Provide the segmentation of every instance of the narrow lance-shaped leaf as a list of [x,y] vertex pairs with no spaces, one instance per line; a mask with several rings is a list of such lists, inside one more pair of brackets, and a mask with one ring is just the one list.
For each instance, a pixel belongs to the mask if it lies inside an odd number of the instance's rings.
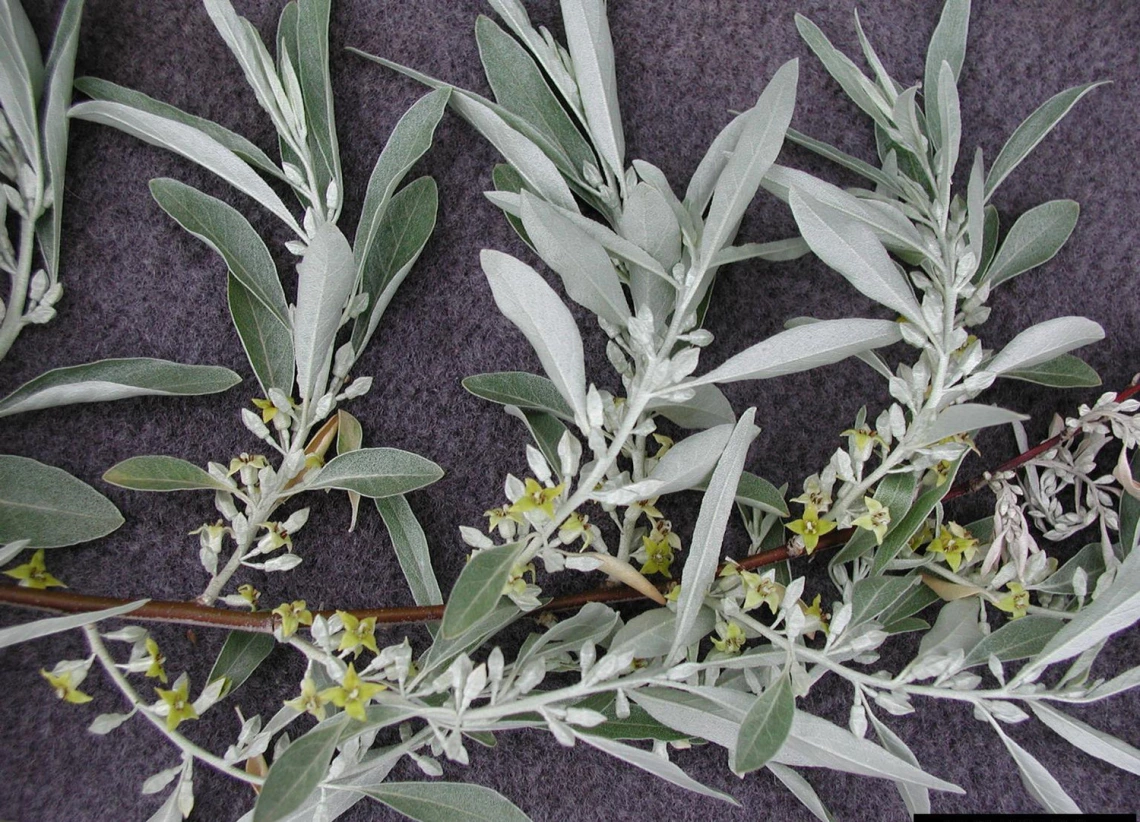
[[859,291],[883,305],[896,311],[919,326],[924,327],[919,306],[910,287],[870,228],[828,207],[809,194],[793,186],[789,196],[789,202],[801,233],[815,254],[830,267],[838,272]]
[[798,77],[798,60],[793,60],[781,66],[748,114],[732,154],[717,181],[699,249],[700,260],[707,269],[713,257],[730,242],[748,205],[754,197],[762,179],[778,155],[795,106]]
[[308,138],[316,160],[317,193],[323,195],[330,181],[335,181],[343,192],[343,186],[334,112],[333,95],[329,70],[329,28],[330,0],[301,0],[298,4],[297,37],[297,66],[308,126]]
[[484,250],[479,257],[500,311],[522,332],[536,352],[548,376],[574,411],[575,417],[581,424],[586,421],[584,356],[581,337],[571,314],[552,289],[532,268],[501,252]]
[[791,768],[772,762],[766,766],[772,773],[815,817],[823,822],[833,822],[834,818],[830,811],[823,804],[815,790],[807,780]]
[[876,87],[855,65],[844,53],[836,49],[819,27],[804,15],[796,14],[795,19],[796,27],[804,41],[815,54],[828,72],[853,102],[879,125],[886,127],[889,123],[885,109],[886,102]]
[[780,749],[790,733],[796,709],[790,676],[782,675],[761,694],[745,716],[740,728],[736,745],[735,771],[739,774],[744,774],[763,767]]
[[511,802],[492,789],[477,785],[433,781],[429,782],[387,782],[371,787],[344,785],[343,790],[355,790],[392,808],[404,816],[417,822],[524,822],[530,822],[530,818]]
[[730,423],[717,426],[685,438],[669,449],[646,478],[605,496],[608,501],[629,500],[618,504],[628,504],[639,499],[645,499],[692,488],[706,480],[714,468],[734,429],[734,424]]
[[1064,245],[1075,228],[1080,212],[1079,204],[1070,200],[1057,200],[1042,204],[1026,212],[1015,222],[987,270],[985,275],[992,286],[996,286],[1020,274],[1039,266],[1053,258]]
[[741,133],[748,122],[751,109],[737,115],[717,134],[691,177],[685,193],[684,205],[694,221],[700,224],[703,220],[708,205],[712,198],[718,180],[725,166],[732,155]]
[[0,544],[27,539],[27,548],[55,548],[94,540],[113,532],[125,521],[113,504],[87,484],[60,469],[27,458],[10,455],[0,455]]
[[1004,372],[1001,377],[1021,380],[1045,386],[1058,388],[1095,387],[1101,385],[1101,380],[1096,371],[1079,358],[1068,354],[1063,354],[1055,358],[1026,368],[1018,368]]
[[1132,774],[1140,775],[1140,750],[1108,734],[1102,732],[1042,702],[1032,701],[1028,704],[1038,719],[1068,742],[1086,753]]
[[967,667],[986,663],[991,655],[1004,662],[1018,660],[1032,657],[1039,653],[1065,623],[1049,617],[1036,615],[1028,615],[1008,622],[984,637],[970,650],[963,665]]
[[999,374],[1007,372],[1028,369],[1051,360],[1069,351],[1101,340],[1105,336],[1103,328],[1097,323],[1082,317],[1071,316],[1052,319],[1038,324],[1021,332],[985,365],[983,369]]
[[187,365],[149,358],[104,359],[87,364],[54,369],[29,381],[0,401],[0,417],[35,410],[79,403],[107,401],[144,396],[192,396],[222,392],[239,383],[241,378],[230,370],[215,366]]
[[[359,450],[363,447],[363,430],[359,421],[352,415],[343,409],[338,409],[337,417],[336,448],[338,455]],[[356,491],[350,491],[347,495],[350,503],[351,513],[349,532],[354,531],[356,525],[361,497]]]
[[0,93],[0,104],[17,142],[37,172],[40,168],[41,152],[37,136],[38,132],[36,112],[36,88],[42,80],[42,62],[37,41],[21,6],[15,3],[7,2],[0,7]]
[[285,325],[289,326],[289,311],[276,267],[264,242],[242,214],[224,202],[176,180],[161,177],[150,182],[152,195],[161,207],[187,231],[201,240],[223,257],[230,271],[248,291],[260,301]]
[[326,776],[342,730],[343,723],[331,720],[316,727],[294,741],[272,765],[260,792],[253,813],[253,822],[273,822],[283,819],[300,806]]
[[521,194],[523,226],[535,248],[546,263],[558,273],[570,298],[608,322],[622,329],[630,317],[629,307],[617,272],[601,245],[556,212],[550,206],[527,192]]
[[1059,814],[1080,814],[1081,810],[1047,769],[1033,756],[1005,733],[997,722],[991,720],[991,724],[1010,754],[1018,768],[1022,783],[1028,793],[1048,812]]
[[624,163],[625,143],[618,101],[614,53],[604,0],[561,0],[561,11],[566,30],[567,43],[586,121],[594,143],[616,179],[623,179],[625,172]]
[[61,230],[69,121],[67,111],[71,101],[75,59],[84,0],[69,0],[62,11],[48,59],[41,128],[44,156],[52,200],[51,213],[37,229],[47,271],[52,278],[58,277],[59,238]]
[[897,182],[877,167],[846,153],[831,145],[815,139],[793,128],[789,128],[786,135],[787,139],[794,144],[799,145],[838,165],[854,172],[890,192],[897,192]]
[[[916,767],[921,767],[917,758],[903,740],[877,718],[871,710],[866,710],[867,715],[883,747],[894,755]],[[905,782],[896,782],[896,787],[908,810],[912,815],[930,812],[931,806],[928,788]]]
[[293,345],[293,332],[291,326],[283,321],[260,300],[253,295],[231,272],[227,278],[227,291],[228,305],[232,319],[248,359],[265,395],[275,387],[288,396],[293,394],[295,361]]
[[239,157],[212,137],[193,127],[115,102],[93,101],[78,104],[71,109],[70,116],[115,127],[144,141],[179,154],[221,177],[240,191],[250,196],[278,217],[300,237],[305,234],[285,205],[272,189]]
[[1028,419],[1028,416],[997,407],[970,403],[963,403],[945,408],[933,422],[929,428],[924,430],[920,437],[914,437],[918,446],[929,445],[960,433]]
[[211,683],[224,677],[226,681],[221,693],[221,698],[240,687],[256,670],[275,647],[276,641],[271,634],[230,631],[222,648],[207,678],[207,682]]
[[919,495],[904,517],[893,526],[876,552],[872,570],[873,575],[881,575],[889,564],[922,526],[926,519],[953,485],[958,470],[965,456],[965,454],[952,463],[942,484],[933,486]]
[[381,498],[409,492],[433,483],[443,476],[443,470],[433,462],[413,453],[392,448],[364,448],[339,455],[325,465],[313,480],[306,485],[310,488],[334,488],[356,492],[366,497]]
[[332,349],[344,309],[352,293],[355,277],[355,269],[351,247],[335,225],[327,222],[318,229],[298,266],[297,306],[294,315],[294,344],[298,386],[301,400],[315,403],[324,393],[331,363]]
[[145,604],[150,600],[142,599],[120,606],[93,612],[45,619],[0,629],[0,648],[3,648],[96,623],[103,620],[127,614]]
[[179,458],[168,456],[137,456],[118,463],[103,475],[103,480],[120,487],[143,491],[221,490],[230,491],[230,487],[197,466]]
[[707,374],[697,378],[685,385],[699,385],[709,383],[725,383],[751,379],[766,379],[802,371],[843,360],[854,354],[898,342],[902,338],[897,323],[885,320],[846,319],[822,321],[785,330],[741,352]]
[[948,64],[954,81],[959,77],[964,61],[969,22],[970,0],[947,0],[939,22],[932,36],[926,59],[924,81],[925,111],[929,135],[938,142],[935,147],[940,149],[943,132],[940,101],[941,89],[941,67],[944,62]]
[[376,507],[381,515],[392,542],[398,560],[415,603],[422,606],[443,604],[443,598],[431,564],[430,549],[422,529],[405,497],[400,494],[375,500]]
[[696,620],[714,576],[727,521],[731,514],[739,481],[749,446],[759,431],[754,425],[755,408],[744,413],[735,428],[714,471],[700,508],[688,556],[682,572],[681,592],[678,598],[676,630],[667,660],[674,663],[683,654],[687,643],[689,629]]
[[574,413],[550,380],[540,376],[523,372],[500,372],[469,376],[462,381],[463,387],[475,396],[501,404],[547,412],[571,422]]
[[1055,95],[1036,109],[1018,127],[1004,145],[989,171],[985,185],[985,197],[988,201],[996,189],[1005,179],[1084,96],[1105,82],[1096,82],[1070,88]]
[[446,640],[457,639],[491,613],[500,600],[509,575],[522,549],[520,544],[512,543],[479,551],[468,561],[455,584],[447,604],[441,626],[441,637]]
[[939,176],[948,191],[959,156],[962,125],[959,100],[956,83],[956,75],[950,64],[944,60],[940,67],[937,91],[938,116],[941,135],[939,153]]

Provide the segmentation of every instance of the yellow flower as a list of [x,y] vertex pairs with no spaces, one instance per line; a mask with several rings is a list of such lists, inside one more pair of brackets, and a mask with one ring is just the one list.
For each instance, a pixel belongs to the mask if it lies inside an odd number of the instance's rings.
[[262,593],[249,584],[244,584],[238,587],[238,593],[247,603],[252,610],[256,610],[258,602]]
[[1011,614],[1014,619],[1022,617],[1027,614],[1030,603],[1030,595],[1020,583],[1012,582],[1007,585],[1008,594],[994,603],[1001,610]]
[[931,467],[923,478],[923,484],[932,485],[939,487],[946,483],[949,478],[951,463],[946,460],[942,460]]
[[536,577],[536,569],[532,562],[525,565],[517,565],[513,566],[506,582],[504,585],[502,593],[506,595],[513,593],[516,595],[521,595],[526,591],[527,583],[524,576],[529,572],[533,583]]
[[886,445],[878,433],[873,430],[868,426],[865,425],[858,428],[847,429],[840,434],[852,438],[855,452],[864,455],[864,457],[869,456],[874,444],[877,443]]
[[287,638],[295,633],[300,625],[312,626],[313,622],[312,613],[306,609],[306,603],[303,599],[290,603],[283,603],[271,611],[280,617],[281,623],[281,633],[283,638]]
[[654,497],[637,501],[629,506],[629,510],[639,512],[645,514],[648,519],[653,520],[660,519],[663,515],[656,506],[659,497]]
[[[829,626],[830,614],[826,614],[822,612],[821,599],[821,595],[817,594],[814,598],[810,606],[805,605],[802,600],[798,604],[805,617],[810,621],[813,617],[819,621],[820,628],[826,636],[829,631]],[[814,639],[815,635],[815,630],[805,633],[809,639]]]
[[818,474],[813,474],[804,481],[804,493],[790,501],[806,505],[810,504],[815,506],[818,511],[826,511],[832,501],[830,490],[824,488]]
[[542,511],[548,518],[553,519],[554,515],[554,501],[562,492],[565,486],[560,484],[551,488],[546,488],[533,478],[526,478],[525,483],[525,490],[523,495],[507,509],[509,513],[521,515],[531,511]]
[[188,694],[189,683],[184,678],[174,690],[155,689],[156,693],[168,707],[166,722],[168,730],[174,730],[182,721],[199,719]]
[[820,519],[818,510],[814,504],[808,503],[802,518],[785,524],[788,529],[802,537],[806,551],[810,555],[816,547],[820,537],[836,528],[836,522]]
[[228,475],[232,476],[244,467],[249,466],[255,469],[259,470],[268,466],[268,460],[262,455],[253,455],[243,452],[237,457],[231,459],[228,470]]
[[886,534],[891,521],[889,509],[880,502],[871,497],[864,497],[864,503],[867,508],[867,513],[853,520],[854,525],[873,532],[876,538],[877,544],[881,545]]
[[291,535],[284,527],[282,523],[272,522],[266,522],[261,526],[267,532],[259,540],[257,544],[258,553],[267,553],[285,547],[287,551],[292,551]]
[[149,655],[149,666],[144,675],[150,678],[157,678],[165,685],[168,681],[168,677],[164,669],[165,657],[161,652],[158,645],[152,638],[148,637],[145,643],[146,650]]
[[718,622],[715,629],[720,639],[712,638],[712,644],[721,652],[727,654],[739,654],[747,639],[743,628],[737,623],[731,620],[727,622]]
[[665,595],[665,600],[675,602],[678,600],[681,590],[681,584],[678,583],[673,584]]
[[559,528],[560,538],[563,544],[569,544],[581,537],[583,549],[588,548],[594,540],[596,528],[590,525],[588,516],[584,514],[572,513]]
[[263,422],[268,423],[279,413],[279,409],[268,399],[255,398],[251,400],[255,406],[261,410],[261,417]]
[[509,508],[504,506],[485,511],[484,516],[488,518],[489,522],[488,527],[489,532],[495,530],[502,524],[512,522],[519,524],[523,524],[524,520],[521,516],[515,513]]
[[41,675],[46,679],[58,698],[66,702],[74,704],[82,704],[92,701],[92,696],[82,692],[72,683],[71,672],[67,672],[57,675],[41,668]]
[[373,683],[361,680],[355,671],[353,665],[349,664],[341,685],[331,687],[320,692],[320,698],[330,701],[338,707],[343,708],[350,717],[362,722],[366,720],[365,707],[375,694],[386,689],[383,684]]
[[4,572],[6,576],[19,580],[19,586],[41,590],[51,587],[68,587],[46,570],[44,559],[44,549],[39,549],[33,555],[30,560],[26,563]]
[[363,647],[375,653],[379,653],[374,634],[376,619],[371,617],[361,620],[349,612],[337,611],[344,625],[344,631],[337,652],[352,651],[354,656],[358,656]]
[[311,678],[306,677],[302,683],[301,695],[295,699],[286,701],[285,705],[297,711],[309,713],[319,720],[324,720],[326,715],[325,706],[326,700],[322,693],[318,692]]
[[644,550],[647,558],[640,568],[642,574],[662,573],[666,578],[671,578],[670,566],[674,559],[673,548],[666,539],[653,539],[649,536],[643,536],[642,541]]
[[927,547],[927,552],[941,554],[954,573],[958,571],[963,559],[968,562],[972,560],[976,552],[978,540],[972,537],[969,531],[956,523],[951,522],[940,529],[938,535]]
[[672,438],[656,433],[651,436],[658,444],[660,446],[654,456],[659,460],[676,444]]

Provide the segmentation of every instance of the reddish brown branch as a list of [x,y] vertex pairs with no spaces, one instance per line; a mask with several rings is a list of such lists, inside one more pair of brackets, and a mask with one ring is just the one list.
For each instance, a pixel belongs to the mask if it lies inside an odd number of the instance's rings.
[[[153,600],[121,618],[133,620],[160,622],[271,634],[280,619],[269,611],[245,612],[201,605],[195,602]],[[0,603],[62,613],[88,613],[128,604],[130,600],[57,591],[41,590],[8,585],[0,587]],[[622,586],[602,588],[554,598],[532,613],[575,610],[590,602],[619,603],[643,600],[645,596],[630,588]],[[443,618],[444,605],[351,610],[359,618],[374,618],[378,624],[398,624],[427,622]],[[1058,445],[1073,433],[1055,436],[1005,462],[988,473],[1014,470]],[[786,545],[738,560],[740,567],[751,570],[794,558]],[[831,549],[848,542],[855,529],[835,530],[822,537],[813,553]],[[956,484],[943,496],[946,501],[978,491],[986,485],[985,474],[972,480]],[[1122,402],[1140,392],[1140,383],[1117,393],[1116,402]],[[334,610],[316,612],[325,617],[333,616]]]

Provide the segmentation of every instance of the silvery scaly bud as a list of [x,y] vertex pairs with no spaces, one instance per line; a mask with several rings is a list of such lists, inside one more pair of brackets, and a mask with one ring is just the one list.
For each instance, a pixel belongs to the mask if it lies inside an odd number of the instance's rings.
[[282,169],[288,182],[295,187],[304,187],[306,184],[304,176],[299,168],[295,165],[288,162],[282,163]]
[[263,440],[271,440],[272,436],[269,429],[257,414],[250,410],[243,408],[241,411],[241,419],[246,428],[255,436]]
[[334,211],[340,206],[340,189],[337,181],[334,179],[330,181],[325,194],[325,201],[327,210]]
[[583,179],[587,185],[595,189],[599,187],[605,180],[594,163],[585,162],[582,169]]
[[371,389],[372,383],[372,377],[368,376],[358,378],[348,385],[344,392],[346,399],[354,399],[364,395]]
[[336,352],[334,357],[333,368],[333,376],[339,379],[346,377],[355,361],[355,351],[351,341],[349,341],[340,346]]
[[29,298],[33,301],[39,301],[46,293],[49,283],[48,277],[45,271],[41,269],[35,272],[31,279],[28,292]]
[[324,394],[318,401],[314,409],[314,419],[319,420],[324,419],[331,411],[336,400],[334,395],[330,394]]

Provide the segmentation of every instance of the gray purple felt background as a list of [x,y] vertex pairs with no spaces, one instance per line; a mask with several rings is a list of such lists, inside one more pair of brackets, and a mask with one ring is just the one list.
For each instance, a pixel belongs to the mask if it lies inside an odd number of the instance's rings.
[[[293,275],[284,230],[272,217],[186,161],[104,127],[74,123],[68,168],[61,267],[65,295],[53,324],[27,329],[0,370],[0,394],[45,370],[106,357],[146,356],[228,366],[246,379],[227,395],[69,407],[10,418],[0,423],[0,450],[58,465],[99,488],[121,508],[127,524],[101,543],[49,553],[49,568],[81,593],[191,599],[206,583],[190,530],[215,517],[209,495],[148,495],[108,487],[98,479],[110,465],[136,454],[171,453],[201,464],[256,447],[237,411],[257,390],[226,310],[223,261],[173,223],[149,197],[147,180],[170,175],[237,205],[268,238],[291,292]],[[1114,81],[1085,100],[995,195],[1004,223],[1045,199],[1072,198],[1082,203],[1081,223],[1055,261],[998,289],[982,339],[995,348],[1032,322],[1075,313],[1102,323],[1108,339],[1083,353],[1111,389],[1125,386],[1137,370],[1140,182],[1136,168],[1140,138],[1140,5],[1131,0],[976,2],[962,80],[963,158],[979,144],[990,161],[1020,120],[1054,92],[1098,78]],[[431,457],[448,471],[443,481],[410,497],[433,548],[434,567],[445,589],[455,581],[466,555],[456,530],[499,502],[505,472],[526,473],[520,424],[460,388],[462,377],[488,371],[539,368],[523,338],[498,315],[477,261],[480,248],[495,248],[537,262],[481,192],[489,187],[495,151],[461,120],[448,114],[419,170],[440,182],[441,206],[437,233],[391,306],[359,370],[374,376],[374,390],[350,408],[364,425],[366,444],[401,447]],[[628,154],[661,166],[679,192],[730,112],[748,108],[783,61],[802,59],[795,128],[871,159],[870,123],[829,79],[796,34],[792,14],[805,12],[847,53],[857,53],[850,2],[610,0]],[[92,671],[92,706],[60,705],[37,671],[85,653],[78,633],[0,651],[0,820],[146,820],[161,800],[138,792],[147,776],[177,763],[176,753],[151,726],[136,720],[104,738],[84,730],[96,713],[124,710],[123,700]],[[693,777],[738,796],[740,809],[682,791],[593,750],[561,748],[548,734],[501,734],[495,750],[473,746],[471,768],[446,765],[446,778],[494,786],[537,820],[704,820],[807,819],[806,811],[765,772],[739,780],[728,771],[724,750],[706,745],[674,756]],[[485,93],[473,32],[479,0],[342,0],[333,4],[333,79],[346,184],[344,229],[350,234],[372,165],[396,119],[424,90],[343,50],[349,44]],[[189,0],[87,0],[76,71],[115,81],[229,126],[275,154],[272,129],[199,3]],[[876,413],[888,399],[880,379],[855,361],[768,382],[733,384],[725,390],[738,412],[754,404],[764,430],[749,454],[748,468],[774,481],[796,483],[823,464],[862,403]],[[315,607],[411,604],[379,517],[366,505],[356,532],[347,535],[348,503],[340,495],[314,498],[311,523],[296,541],[305,564],[289,574],[245,576],[273,603],[302,597]],[[734,265],[721,273],[707,324],[717,337],[703,357],[708,367],[779,329],[788,316],[884,316],[882,312],[812,258],[791,263]],[[1034,811],[999,740],[964,707],[922,702],[916,715],[890,722],[932,773],[969,788],[967,797],[934,796],[935,811]],[[1044,762],[1085,811],[1135,811],[1140,780],[1076,752],[1038,724],[1027,722],[1009,733]],[[942,6],[938,0],[874,0],[859,7],[865,28],[894,76],[908,84],[921,76],[925,46]],[[232,706],[265,714],[294,693],[302,665],[292,652],[276,650],[259,673],[204,720],[184,728],[192,739],[220,753],[237,732]],[[806,774],[839,819],[903,819],[904,807],[889,783],[812,770]],[[1096,399],[1098,389],[1060,392],[1013,382],[995,388],[991,401],[1033,415],[1030,438],[1043,438],[1050,416]],[[224,636],[163,625],[154,629],[174,672],[186,669],[199,687]],[[196,819],[232,820],[253,803],[251,790],[198,767]],[[1140,694],[1073,713],[1133,745],[1140,745]],[[778,240],[794,230],[787,207],[761,193],[743,222],[741,241]],[[844,724],[851,691],[826,679],[800,705]],[[599,329],[579,312],[589,364],[602,387],[615,389]],[[1140,631],[1115,640],[1097,665],[1103,674],[1140,663]],[[983,456],[962,469],[969,476],[1014,454],[1013,438],[1004,432],[981,440]],[[788,148],[781,160],[845,185],[856,180],[799,149]],[[270,36],[281,0],[235,0],[236,8]],[[45,47],[62,2],[27,0],[28,12]],[[687,537],[698,499],[690,494],[668,512]],[[530,2],[533,18],[559,32],[556,2]],[[360,804],[345,819],[396,819],[381,806]],[[592,586],[593,580],[575,576],[555,580],[553,592]],[[966,522],[987,503],[973,498],[957,509]],[[400,765],[393,779],[420,779],[414,766]],[[733,531],[725,550],[742,550],[742,536]],[[33,616],[4,609],[3,624]],[[405,630],[391,629],[379,641],[399,642]],[[824,590],[817,567],[808,586]],[[897,664],[912,644],[887,655]],[[426,634],[405,631],[422,649]]]

